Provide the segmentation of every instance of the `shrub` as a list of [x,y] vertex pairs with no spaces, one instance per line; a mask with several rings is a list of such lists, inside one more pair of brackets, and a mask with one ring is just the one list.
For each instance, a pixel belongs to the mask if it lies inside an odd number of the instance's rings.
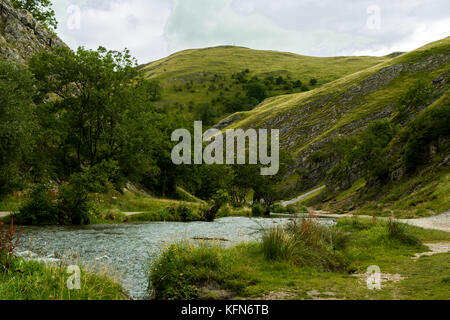
[[398,242],[405,245],[412,246],[421,246],[422,242],[416,237],[414,235],[408,234],[406,225],[392,219],[390,219],[386,225],[387,233],[387,237],[389,240]]
[[164,251],[159,259],[152,265],[150,279],[153,290],[153,298],[161,300],[185,300],[198,298],[199,293],[196,285],[203,285],[213,280],[217,282],[227,272],[223,269],[223,259],[219,248],[206,246],[194,247],[185,243],[179,243],[171,246]]
[[450,109],[445,101],[443,104],[432,109],[428,109],[414,120],[409,126],[407,134],[408,136],[408,141],[404,149],[403,160],[406,169],[411,172],[421,165],[425,163],[429,160],[429,152],[427,149],[433,141],[438,141],[440,137],[450,137],[450,127],[448,124],[450,121]]
[[283,205],[277,204],[273,205],[272,205],[271,209],[270,207],[271,212],[275,213],[279,213],[283,214],[288,213],[288,212],[287,208],[282,206]]
[[227,206],[224,206],[220,209],[219,210],[217,214],[218,217],[229,217],[231,213],[231,209],[229,205],[225,205]]
[[49,196],[49,192],[46,186],[42,184],[35,187],[31,194],[30,200],[20,209],[18,214],[15,215],[17,224],[25,225],[39,225],[56,224],[60,222],[60,218],[58,209]]
[[90,222],[90,214],[91,208],[88,199],[88,193],[83,184],[79,180],[79,175],[74,175],[70,183],[60,188],[58,199],[58,208],[60,217],[60,221],[64,224],[80,225],[89,224]]
[[305,213],[303,214],[305,214],[309,212],[308,208],[303,205],[299,204],[290,204],[292,205],[288,205],[286,208],[289,214]]
[[258,217],[262,216],[265,212],[265,211],[264,207],[260,204],[259,203],[252,206],[252,216],[254,217]]
[[175,211],[175,214],[180,217],[183,222],[197,221],[200,220],[201,216],[196,212],[192,210],[192,209],[185,205],[180,205],[182,206],[177,207]]
[[427,102],[431,97],[433,92],[433,88],[431,84],[424,80],[420,80],[413,85],[413,86],[409,88],[405,95],[399,99],[399,111],[401,114],[411,110],[412,109],[421,106],[426,106]]

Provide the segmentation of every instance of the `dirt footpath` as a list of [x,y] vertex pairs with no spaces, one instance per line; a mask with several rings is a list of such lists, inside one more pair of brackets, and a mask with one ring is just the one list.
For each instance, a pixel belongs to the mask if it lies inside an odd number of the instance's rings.
[[444,213],[436,216],[426,218],[412,219],[404,219],[400,220],[401,222],[412,225],[428,229],[442,230],[443,231],[450,232],[450,211],[448,211]]
[[0,212],[0,218],[6,217],[12,214],[12,212]]

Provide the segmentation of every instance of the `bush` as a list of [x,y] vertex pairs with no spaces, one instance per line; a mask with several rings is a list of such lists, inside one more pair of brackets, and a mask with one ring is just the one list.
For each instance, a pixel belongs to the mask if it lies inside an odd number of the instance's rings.
[[289,214],[296,214],[301,213],[305,214],[309,213],[309,212],[308,208],[303,205],[299,204],[290,204],[292,205],[288,205],[286,208]]
[[186,222],[197,221],[201,218],[199,214],[195,212],[190,208],[184,205],[182,205],[178,207],[177,206],[175,214],[179,216],[183,222]]
[[386,225],[387,233],[387,237],[389,240],[398,242],[405,245],[412,246],[421,246],[422,242],[416,237],[414,235],[408,234],[407,229],[407,225],[401,223],[395,220],[390,219]]
[[220,282],[222,277],[226,272],[223,268],[223,259],[219,248],[206,246],[196,247],[191,246],[185,243],[179,243],[171,246],[164,251],[161,256],[153,265],[151,271],[150,279],[153,289],[153,298],[160,300],[182,300],[197,299],[199,294],[196,285],[204,285],[211,281]]
[[432,97],[433,89],[432,85],[426,81],[420,80],[413,85],[413,86],[409,88],[405,95],[399,99],[399,106],[398,111],[402,114],[420,106],[424,106],[428,104],[428,100]]
[[90,215],[91,207],[88,198],[88,192],[79,174],[76,174],[71,177],[71,182],[68,184],[60,188],[58,199],[58,207],[61,220],[63,224],[82,225],[90,223]]
[[276,204],[272,206],[270,210],[271,210],[272,213],[277,213],[284,214],[288,213],[288,212],[287,208],[282,206],[283,205],[277,204]]
[[17,223],[23,225],[45,225],[56,224],[60,223],[60,217],[58,209],[55,203],[50,199],[49,192],[46,186],[42,184],[35,187],[32,193],[29,201],[20,209],[18,214],[15,215]]
[[433,108],[434,109],[428,109],[414,120],[409,126],[407,134],[408,141],[404,149],[403,160],[405,166],[408,171],[411,172],[415,171],[417,167],[427,162],[429,158],[429,153],[428,149],[431,143],[438,141],[440,137],[450,137],[450,126],[448,125],[450,121],[450,110],[447,103],[443,101],[443,104]]
[[265,214],[265,208],[260,204],[256,204],[252,206],[252,216],[255,217],[259,217]]

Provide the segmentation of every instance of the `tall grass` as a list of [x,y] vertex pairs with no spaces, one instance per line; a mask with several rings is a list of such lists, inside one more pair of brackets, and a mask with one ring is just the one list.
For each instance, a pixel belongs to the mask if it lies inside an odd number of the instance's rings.
[[22,234],[16,234],[17,228],[14,224],[13,218],[11,218],[11,222],[9,228],[4,228],[4,224],[0,221],[0,272],[8,272],[11,262],[14,257],[14,253]]
[[276,227],[272,227],[264,231],[262,239],[262,247],[265,258],[269,260],[287,260],[291,258],[295,244],[295,239],[289,235],[283,227],[278,226]]
[[344,256],[339,250],[344,250],[348,240],[348,234],[335,228],[320,225],[317,220],[310,218],[300,221],[294,221],[284,227],[273,227],[265,230],[263,234],[261,247],[265,258],[269,260],[288,261],[297,265],[315,267],[324,270],[345,270],[347,263]]
[[422,245],[421,241],[415,236],[407,232],[408,226],[397,221],[398,220],[391,219],[386,223],[387,237],[390,240],[396,241],[402,244],[412,246],[418,246]]
[[150,283],[153,290],[153,298],[160,300],[177,300],[196,299],[199,295],[198,286],[205,285],[212,282],[219,283],[225,279],[227,273],[224,254],[225,250],[216,245],[210,245],[203,243],[196,245],[190,242],[180,242],[169,246],[153,264],[151,268]]

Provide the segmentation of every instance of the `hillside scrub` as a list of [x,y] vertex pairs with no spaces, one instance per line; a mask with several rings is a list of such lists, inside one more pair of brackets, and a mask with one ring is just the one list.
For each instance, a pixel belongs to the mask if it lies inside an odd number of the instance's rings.
[[[450,235],[445,232],[426,230],[393,222],[357,219],[341,219],[335,227],[319,227],[312,221],[300,222],[290,225],[286,228],[273,228],[265,231],[262,242],[243,244],[227,249],[215,243],[202,243],[184,242],[175,244],[163,250],[159,259],[151,265],[150,286],[155,299],[221,299],[226,298],[247,299],[264,297],[272,292],[289,292],[288,299],[313,299],[309,294],[312,290],[320,292],[333,292],[333,298],[356,299],[448,299],[448,284],[444,281],[448,276],[449,253],[423,258],[415,261],[410,258],[416,253],[427,251],[421,242],[450,241]],[[384,282],[382,291],[370,291],[364,283],[355,274],[366,272],[367,266],[378,264],[382,271],[388,273],[399,273],[406,279],[396,283]],[[312,232],[315,228],[322,228],[321,233]],[[335,262],[330,270],[330,260]],[[428,276],[433,269],[433,277]],[[331,248],[325,250],[323,246]]]

